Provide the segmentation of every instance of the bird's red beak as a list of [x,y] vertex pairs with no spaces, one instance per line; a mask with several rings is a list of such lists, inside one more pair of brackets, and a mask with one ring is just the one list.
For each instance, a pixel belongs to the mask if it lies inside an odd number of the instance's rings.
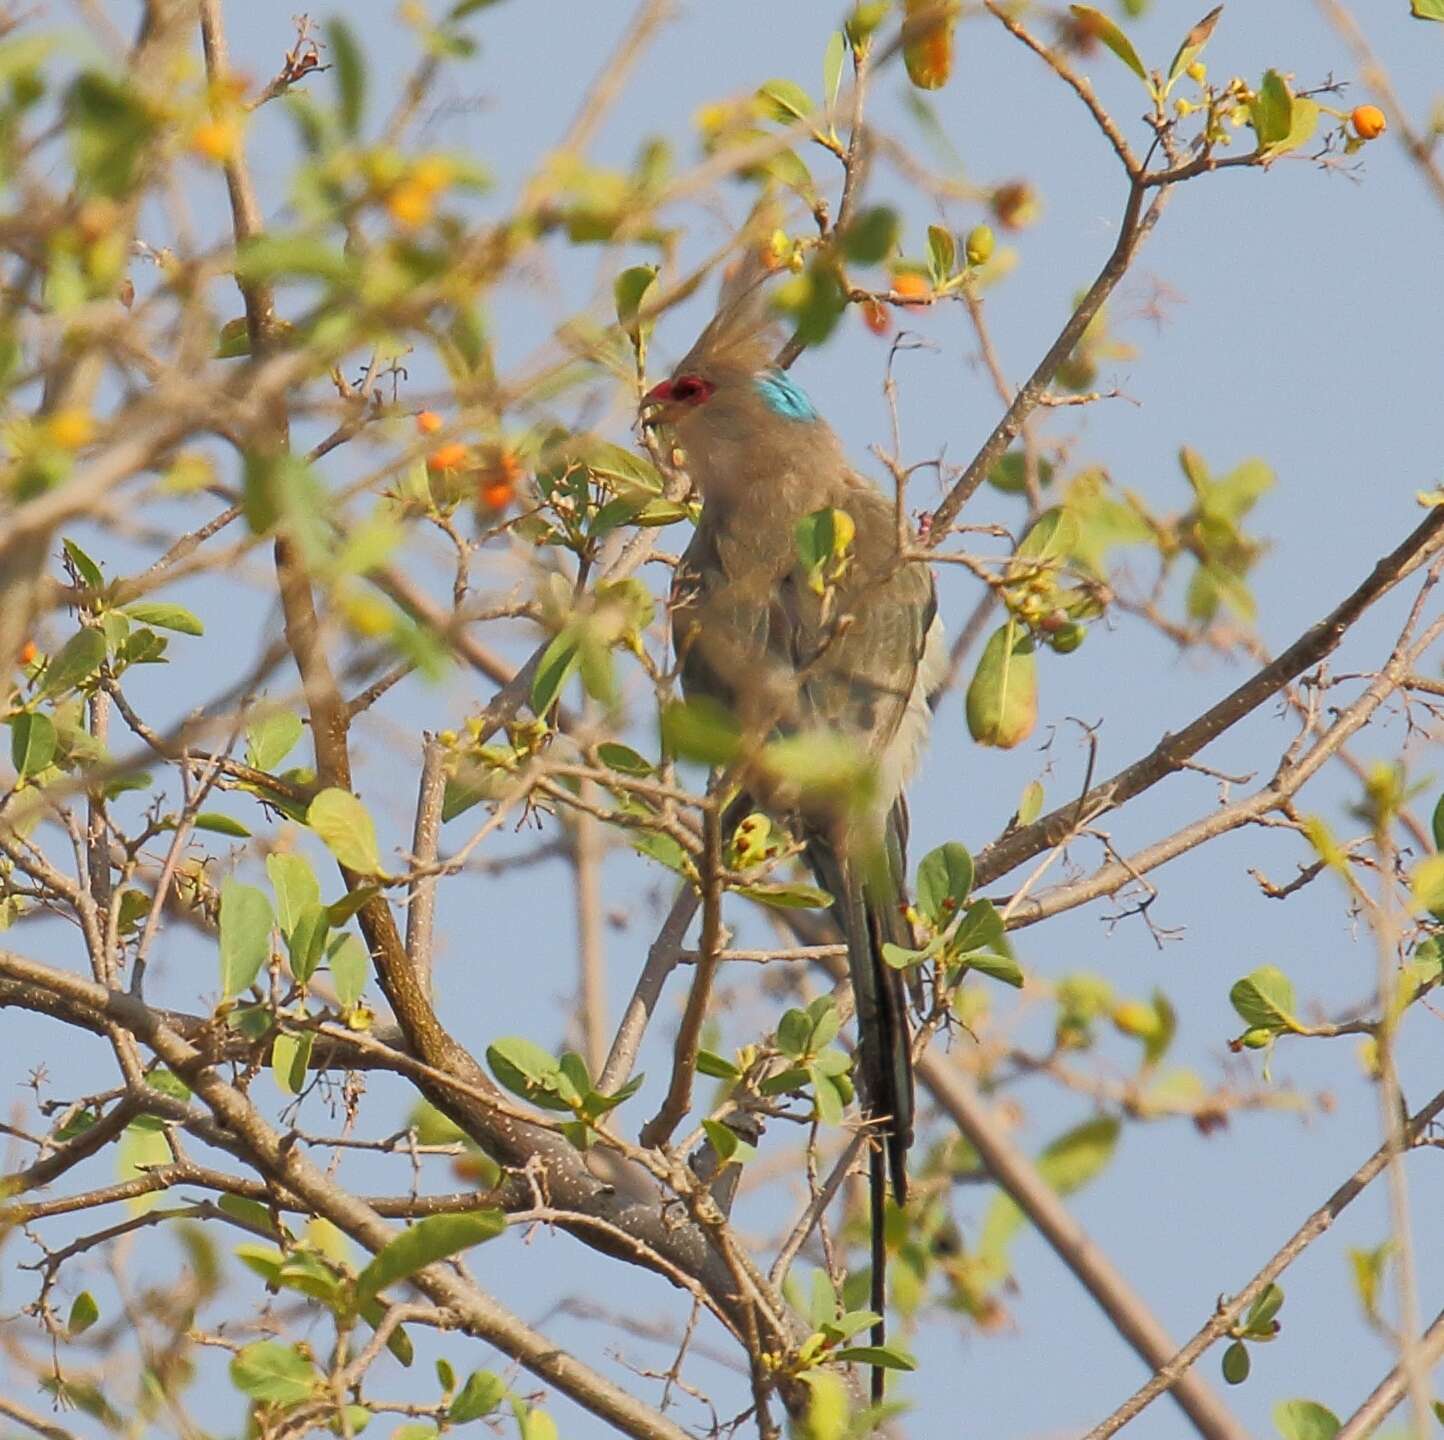
[[656,423],[659,417],[657,412],[663,407],[671,403],[674,399],[671,380],[665,380],[656,385],[643,396],[640,407],[642,423],[644,427]]

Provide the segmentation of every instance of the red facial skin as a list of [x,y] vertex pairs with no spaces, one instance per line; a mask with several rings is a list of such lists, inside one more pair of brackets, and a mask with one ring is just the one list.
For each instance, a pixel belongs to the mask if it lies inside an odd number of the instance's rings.
[[698,405],[706,401],[713,393],[716,387],[713,383],[697,375],[687,374],[660,383],[651,389],[643,398],[644,405]]

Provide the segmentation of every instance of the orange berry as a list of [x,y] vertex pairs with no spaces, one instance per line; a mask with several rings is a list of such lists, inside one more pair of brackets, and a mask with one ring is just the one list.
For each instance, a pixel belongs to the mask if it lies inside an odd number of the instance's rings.
[[17,658],[19,666],[28,666],[34,663],[38,657],[39,652],[36,643],[32,640],[27,640],[22,646]]
[[435,191],[412,179],[397,185],[386,198],[386,208],[392,219],[401,229],[414,229],[424,224],[431,218],[435,204]]
[[1383,134],[1388,126],[1384,112],[1376,106],[1365,104],[1357,107],[1351,113],[1350,120],[1356,135],[1362,140],[1367,141],[1372,140]]
[[873,334],[880,336],[886,335],[891,327],[891,321],[886,306],[875,300],[868,300],[861,306],[863,322]]
[[893,293],[904,298],[905,302],[914,303],[930,299],[933,293],[931,285],[925,277],[915,272],[903,272],[894,276],[892,282]]
[[468,449],[462,442],[454,442],[442,446],[428,455],[426,462],[428,470],[435,472],[458,469],[468,460]]
[[232,158],[236,151],[240,137],[240,128],[235,120],[211,118],[202,122],[192,131],[189,144],[192,151],[200,157],[222,164]]
[[1000,223],[1010,230],[1022,229],[1034,222],[1038,217],[1040,208],[1037,194],[1028,183],[1019,181],[1005,184],[996,188],[991,198],[993,213]]
[[444,426],[444,419],[439,413],[428,410],[423,410],[416,415],[415,422],[418,432],[424,435],[434,434]]
[[477,494],[481,505],[488,510],[497,511],[505,509],[515,498],[518,482],[521,476],[521,465],[513,452],[504,449],[496,452],[480,476]]

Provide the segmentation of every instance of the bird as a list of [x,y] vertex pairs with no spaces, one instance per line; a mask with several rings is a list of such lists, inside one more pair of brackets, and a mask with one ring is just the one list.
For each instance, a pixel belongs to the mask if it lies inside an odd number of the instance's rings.
[[[641,422],[666,434],[702,504],[694,533],[676,567],[671,597],[673,641],[685,697],[719,701],[734,715],[743,735],[802,735],[820,731],[853,742],[874,764],[875,782],[863,804],[818,803],[762,776],[746,775],[743,787],[800,833],[806,862],[833,900],[832,912],[845,939],[857,1024],[856,1071],[861,1112],[877,1142],[869,1146],[873,1309],[881,1316],[885,1300],[883,1214],[888,1182],[899,1206],[908,1198],[907,1155],[914,1129],[914,1096],[905,977],[883,959],[884,944],[915,945],[906,910],[907,781],[921,755],[930,717],[927,694],[946,672],[947,655],[930,568],[906,553],[896,503],[850,466],[839,437],[791,375],[774,363],[778,343],[765,278],[742,268],[701,335],[674,371],[642,396]],[[852,521],[851,551],[831,586],[816,585],[797,548],[798,522],[826,509],[845,511]],[[874,1370],[873,1395],[881,1399],[881,1371]]]

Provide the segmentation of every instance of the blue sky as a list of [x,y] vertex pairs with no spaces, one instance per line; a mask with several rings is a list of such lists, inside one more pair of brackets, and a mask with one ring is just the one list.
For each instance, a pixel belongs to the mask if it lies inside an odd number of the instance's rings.
[[[1179,190],[1110,309],[1116,332],[1139,352],[1102,374],[1129,397],[1063,415],[1079,431],[1072,463],[1096,463],[1163,512],[1188,506],[1176,450],[1189,443],[1220,473],[1252,455],[1274,466],[1279,484],[1255,512],[1253,528],[1272,542],[1255,573],[1262,641],[1275,653],[1352,588],[1420,517],[1414,493],[1439,483],[1438,345],[1444,300],[1435,271],[1442,218],[1392,139],[1367,148],[1357,169],[1325,171],[1300,160],[1202,179]],[[1307,1114],[1247,1113],[1205,1140],[1184,1121],[1128,1127],[1114,1166],[1069,1204],[1181,1342],[1379,1142],[1377,1104],[1346,1039],[1281,1046],[1273,1080],[1332,1102]],[[1258,1060],[1229,1057],[1231,982],[1261,964],[1279,964],[1323,1014],[1369,998],[1374,948],[1331,880],[1284,904],[1265,899],[1245,871],[1255,865],[1282,881],[1307,857],[1293,837],[1258,830],[1235,834],[1158,872],[1154,920],[1182,933],[1160,950],[1137,920],[1106,926],[1107,905],[1069,914],[1018,937],[1023,964],[1042,978],[1088,969],[1130,995],[1165,989],[1181,1015],[1175,1059],[1206,1077],[1257,1075]],[[1007,374],[1024,377],[1111,246],[1124,192],[1116,161],[1074,97],[990,20],[974,18],[960,28],[956,74],[935,105],[973,181],[1028,176],[1044,199],[1040,223],[1015,237],[1018,271],[989,298],[989,320]],[[1121,616],[1071,658],[1043,658],[1043,718],[1034,741],[1005,756],[970,743],[957,695],[944,702],[912,809],[915,856],[948,839],[978,849],[1008,821],[1024,785],[1050,764],[1049,797],[1060,801],[1079,784],[1086,756],[1067,717],[1099,723],[1099,774],[1110,774],[1233,687],[1245,671],[1174,647]],[[1009,1327],[987,1337],[933,1316],[912,1339],[922,1367],[901,1391],[915,1405],[908,1431],[1043,1439],[1086,1429],[1141,1381],[1142,1368],[1046,1246],[1030,1233],[1018,1241]],[[503,202],[562,131],[631,6],[510,0],[481,16],[479,55],[450,73],[429,133],[492,169]],[[443,896],[438,972],[443,1017],[474,1050],[509,1032],[560,1045],[576,979],[567,871],[553,863],[531,872],[462,880]],[[784,75],[817,90],[823,44],[837,17],[829,5],[693,1],[663,33],[597,138],[596,159],[625,164],[648,135],[666,135],[683,163],[696,154],[695,107]],[[1256,1354],[1253,1378],[1227,1398],[1249,1430],[1266,1435],[1273,1401],[1308,1395],[1347,1415],[1392,1362],[1351,1295],[1346,1247],[1376,1245],[1386,1234],[1383,1187],[1375,1187],[1286,1275],[1282,1337]],[[670,1351],[552,1311],[569,1296],[587,1298],[636,1320],[679,1322],[685,1312],[662,1283],[598,1258],[561,1236],[509,1237],[472,1257],[476,1277],[512,1308],[625,1381],[614,1359],[665,1369]],[[966,462],[998,417],[962,307],[943,307],[906,321],[934,344],[899,364],[905,456]],[[1354,75],[1351,61],[1304,0],[1234,0],[1206,54],[1213,76],[1290,70],[1301,87]],[[849,317],[834,340],[793,371],[864,470],[889,433],[881,382],[888,348]],[[451,724],[482,698],[465,676],[439,689],[400,692],[358,743],[362,790],[385,827],[404,834],[416,728]],[[558,318],[606,293],[617,257],[548,251],[495,312],[500,354],[515,363],[535,351]],[[607,903],[630,914],[605,940],[614,1014],[646,952],[665,878],[633,856],[606,865]],[[1424,111],[1444,53],[1444,28],[1409,21],[1405,0],[1374,1],[1363,14],[1402,94]],[[1181,775],[1106,824],[1125,852],[1210,809],[1213,781]],[[289,41],[292,0],[253,0],[229,14],[235,64],[264,80]],[[1293,729],[1268,705],[1202,757],[1222,771],[1270,771]],[[1444,1196],[1433,1154],[1410,1159],[1426,1319],[1439,1309],[1444,1262],[1427,1229]],[[1082,1099],[1033,1082],[1016,1090],[1018,1141],[1033,1151],[1092,1111]],[[385,5],[350,9],[371,60],[375,96],[388,96],[411,52]],[[229,678],[235,664],[225,631],[149,691],[159,707]],[[1437,1016],[1419,1013],[1403,1036],[1404,1092],[1416,1107],[1439,1086]],[[251,153],[270,207],[283,204],[290,128],[274,106],[256,124]],[[1158,0],[1131,33],[1144,56],[1163,63],[1197,15],[1193,1]],[[1368,669],[1385,654],[1409,598],[1396,596],[1360,626],[1336,662],[1341,671]],[[1144,134],[1137,82],[1104,50],[1083,65],[1134,140]],[[195,1005],[212,984],[205,955],[180,937],[164,952],[174,1002]],[[11,1077],[52,1052],[56,1034],[13,1012],[0,1012]],[[663,320],[653,344],[661,365],[685,352],[711,305],[705,297]],[[900,71],[879,79],[873,113],[901,139],[922,146],[903,114]],[[743,193],[725,190],[686,247],[699,256],[743,213]],[[1303,806],[1344,824],[1350,785],[1330,773],[1304,793]],[[879,166],[874,193],[904,203],[913,254],[932,213]],[[1186,1434],[1179,1412],[1161,1401],[1125,1433],[1146,1440]],[[632,1107],[638,1120],[656,1104],[669,1042],[664,1026],[643,1058],[653,1080]],[[701,1360],[695,1377],[727,1411],[745,1404],[738,1379]],[[970,584],[950,568],[941,580],[945,615],[955,630],[975,599]],[[1364,760],[1397,753],[1398,718],[1356,744]],[[558,1401],[563,1436],[586,1440],[604,1427]],[[955,1202],[966,1239],[990,1193],[967,1188]],[[1016,509],[986,492],[966,519],[1017,521]],[[1126,1074],[1137,1048],[1117,1038],[1103,1041],[1104,1063]],[[373,1084],[379,1126],[401,1117],[399,1095]],[[211,619],[217,599],[208,582],[177,594]],[[1416,745],[1414,771],[1440,790],[1438,763]],[[1048,1007],[1034,1004],[1022,1036],[1041,1044]],[[946,218],[963,230],[981,216],[960,204]],[[104,1073],[99,1043],[73,1064]],[[457,1368],[486,1360],[448,1342]],[[1156,293],[1167,295],[1161,323],[1144,313]],[[258,599],[232,622],[254,625]]]

